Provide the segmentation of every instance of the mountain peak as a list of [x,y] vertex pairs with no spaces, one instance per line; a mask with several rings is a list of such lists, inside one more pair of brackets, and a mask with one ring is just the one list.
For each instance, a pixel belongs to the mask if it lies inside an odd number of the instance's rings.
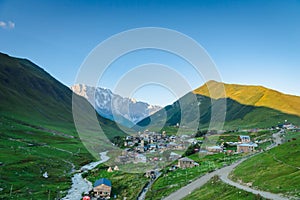
[[216,99],[225,98],[229,98],[234,100],[242,104],[246,105],[267,107],[286,113],[295,115],[300,116],[300,104],[297,102],[300,102],[300,97],[291,95],[288,95],[262,86],[250,85],[229,84],[216,81],[212,80],[207,82],[203,85],[193,91],[194,94],[198,94],[202,95]]
[[114,94],[110,89],[106,89],[99,87],[95,87],[89,86],[82,84],[76,84],[71,87],[72,91],[77,94],[86,98],[94,107],[100,115],[106,118],[113,120],[125,126],[130,127],[135,123],[139,121],[161,109],[161,107],[153,105],[149,105],[148,103],[138,101],[134,98],[122,97],[118,94]]

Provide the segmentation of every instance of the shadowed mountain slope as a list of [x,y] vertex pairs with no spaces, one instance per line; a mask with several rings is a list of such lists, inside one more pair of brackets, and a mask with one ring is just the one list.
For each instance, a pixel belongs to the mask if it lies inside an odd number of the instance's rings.
[[[96,115],[92,116],[87,110],[93,111],[93,107],[83,98],[72,93],[70,89],[59,82],[38,66],[26,59],[15,58],[0,53],[0,147],[1,151],[0,156],[0,187],[3,191],[0,194],[0,199],[10,198],[17,199],[47,199],[49,194],[63,196],[65,191],[70,187],[71,183],[70,171],[83,165],[95,159],[92,155],[85,147],[82,142],[83,141],[89,145],[95,147],[93,152],[98,152],[105,149],[105,145],[109,146],[111,144],[106,136],[98,134],[92,126],[84,132],[84,139],[80,139],[74,124],[72,110],[72,96],[76,99],[74,107],[80,111],[80,117],[85,119],[85,121],[93,121],[100,125],[109,138],[124,134],[114,122]],[[48,179],[42,176],[46,171],[48,175]],[[99,157],[98,153],[94,153],[94,157]],[[12,196],[10,197],[10,190],[12,190]]]

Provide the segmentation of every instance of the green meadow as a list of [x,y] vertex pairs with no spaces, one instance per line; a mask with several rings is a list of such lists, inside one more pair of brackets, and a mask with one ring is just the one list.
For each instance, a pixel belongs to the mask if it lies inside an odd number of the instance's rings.
[[251,158],[241,164],[233,171],[232,175],[232,179],[236,181],[241,181],[244,183],[251,183],[253,187],[266,191],[274,193],[280,193],[289,196],[293,196],[300,197],[300,134],[296,132],[290,132],[286,134],[286,143]]
[[231,200],[235,199],[240,200],[238,199],[249,200],[262,200],[266,199],[258,195],[255,195],[251,193],[238,189],[232,186],[226,184],[221,181],[218,176],[215,176],[200,188],[194,191],[189,195],[184,198],[183,200],[191,200],[189,199],[198,200],[206,200],[210,199],[217,200]]

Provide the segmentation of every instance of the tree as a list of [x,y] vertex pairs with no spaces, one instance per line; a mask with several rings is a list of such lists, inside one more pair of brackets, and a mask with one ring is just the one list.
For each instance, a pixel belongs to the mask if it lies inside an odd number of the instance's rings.
[[115,136],[112,140],[112,144],[113,142],[116,146],[120,147],[124,147],[124,141],[125,141],[123,137],[119,136]]
[[195,149],[200,149],[200,145],[198,143],[190,145],[183,155],[184,156],[188,156],[194,154],[196,152]]
[[199,129],[195,135],[196,139],[198,137],[202,137],[208,132],[206,131],[201,131]]

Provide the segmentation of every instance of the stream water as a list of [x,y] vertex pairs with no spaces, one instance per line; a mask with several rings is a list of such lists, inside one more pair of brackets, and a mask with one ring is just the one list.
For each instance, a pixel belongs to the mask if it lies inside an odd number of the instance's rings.
[[100,161],[92,162],[82,167],[81,168],[80,173],[77,173],[73,175],[72,180],[72,187],[69,189],[66,197],[62,198],[62,200],[79,200],[82,198],[82,194],[85,193],[89,192],[92,188],[92,183],[83,178],[82,175],[85,171],[88,171],[93,169],[98,165],[107,161],[109,158],[106,154],[108,153],[106,152],[102,152],[101,154],[100,152],[101,159]]

